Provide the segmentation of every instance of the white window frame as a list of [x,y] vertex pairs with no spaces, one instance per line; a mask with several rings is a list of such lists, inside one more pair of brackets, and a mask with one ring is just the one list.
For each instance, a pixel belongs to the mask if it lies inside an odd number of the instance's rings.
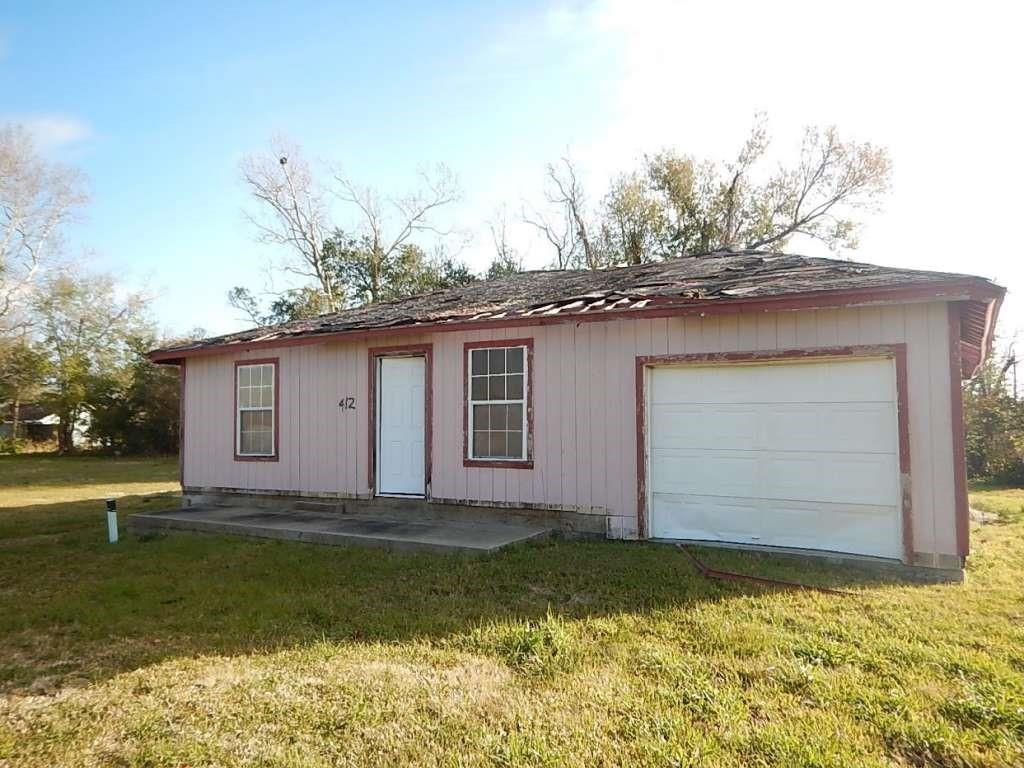
[[[529,462],[529,430],[528,407],[530,392],[529,366],[530,362],[529,347],[524,344],[505,345],[496,343],[488,346],[470,348],[466,350],[467,390],[466,395],[468,412],[467,459],[472,461],[491,462]],[[472,394],[472,381],[473,377],[472,356],[474,352],[496,350],[521,349],[523,352],[523,395],[521,399],[489,400],[474,400]],[[474,405],[503,405],[517,404],[522,406],[522,440],[521,455],[517,457],[477,456],[474,451]]]
[[[273,361],[262,361],[250,363],[241,363],[235,366],[235,455],[240,458],[260,458],[265,459],[276,458],[277,454],[276,436],[277,432],[277,363]],[[241,424],[242,420],[241,415],[245,411],[269,411],[271,415],[271,451],[267,453],[246,453],[241,450],[242,435]],[[270,406],[242,406],[240,394],[240,376],[242,368],[261,368],[270,367],[272,372],[271,381],[272,402]]]

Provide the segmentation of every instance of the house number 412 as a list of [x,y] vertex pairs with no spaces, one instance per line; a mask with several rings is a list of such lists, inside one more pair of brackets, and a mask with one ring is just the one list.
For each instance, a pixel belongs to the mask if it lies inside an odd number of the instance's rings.
[[338,406],[343,410],[355,410],[355,397],[344,397],[339,401]]

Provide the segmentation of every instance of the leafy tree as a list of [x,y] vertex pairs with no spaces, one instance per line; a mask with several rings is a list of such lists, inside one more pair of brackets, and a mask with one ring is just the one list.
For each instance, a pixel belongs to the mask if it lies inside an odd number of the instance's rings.
[[856,247],[858,220],[863,213],[876,209],[889,187],[891,164],[885,149],[842,139],[835,127],[805,129],[798,156],[792,163],[767,172],[762,170],[770,143],[765,120],[760,116],[734,160],[726,163],[703,161],[669,148],[645,159],[640,169],[614,179],[598,210],[589,209],[580,174],[567,157],[548,167],[545,182],[546,208],[523,213],[524,221],[536,227],[553,248],[557,267],[598,268],[731,248],[785,248],[791,238],[801,236],[818,240],[834,250]]
[[267,309],[263,309],[251,290],[245,287],[238,286],[228,291],[228,303],[241,312],[245,318],[257,326],[267,326],[309,317],[313,317],[329,312],[329,306],[323,292],[313,286],[291,289],[275,294]]
[[113,278],[108,275],[77,274],[65,271],[44,281],[34,306],[40,345],[50,360],[52,403],[61,421],[58,430],[58,448],[61,453],[73,452],[73,430],[83,412],[95,404],[98,392],[108,389],[110,376],[121,374],[131,357],[130,339],[149,332],[149,323],[145,316],[146,299],[137,293],[121,298]]
[[602,236],[605,252],[619,254],[627,264],[640,264],[652,254],[657,252],[660,241],[664,238],[666,216],[661,203],[655,196],[648,181],[638,172],[621,176],[613,182],[604,202],[604,215],[602,225]]
[[666,151],[645,160],[645,171],[651,190],[656,192],[668,223],[657,249],[662,257],[734,247],[783,249],[790,238],[800,235],[816,239],[834,250],[856,247],[856,215],[876,208],[881,197],[888,191],[892,165],[885,150],[872,145],[841,140],[836,127],[806,129],[795,165],[780,167],[761,181],[755,174],[770,144],[764,120],[758,120],[734,161],[719,165]]
[[1007,373],[1017,361],[1012,352],[1005,356],[991,356],[975,377],[963,386],[964,412],[966,432],[965,449],[969,477],[1019,484],[1024,482],[1024,401],[1017,399],[1008,386]]
[[177,368],[151,364],[146,357],[146,352],[154,347],[181,342],[189,339],[176,339],[159,343],[150,333],[125,339],[130,352],[130,358],[124,367],[99,375],[94,383],[91,410],[90,436],[104,447],[117,453],[140,454],[169,454],[177,451],[180,428],[180,378]]
[[26,337],[23,337],[0,345],[0,405],[6,405],[10,412],[12,428],[10,445],[12,452],[17,452],[21,405],[38,400],[45,391],[45,383],[49,367],[46,355]]
[[522,264],[515,256],[509,255],[501,256],[500,254],[493,259],[485,275],[485,279],[490,280],[504,277],[516,274],[522,271]]
[[356,238],[339,231],[331,240],[328,247],[339,281],[348,286],[354,303],[371,303],[375,301],[389,301],[421,293],[467,284],[477,279],[466,266],[441,252],[430,258],[418,245],[406,243],[384,255],[375,252],[373,242],[366,237]]

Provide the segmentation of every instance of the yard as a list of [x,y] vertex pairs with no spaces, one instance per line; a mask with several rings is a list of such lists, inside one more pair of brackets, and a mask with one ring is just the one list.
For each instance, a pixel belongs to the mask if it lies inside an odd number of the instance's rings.
[[106,542],[102,498],[120,492],[122,513],[175,504],[175,461],[23,457],[0,459],[0,765],[35,766],[619,765],[814,766],[1024,765],[1024,491],[991,489],[975,492],[971,504],[996,518],[972,529],[974,551],[966,585],[928,586],[873,582],[857,572],[710,550],[701,553],[712,566],[839,587],[854,594],[797,593],[705,580],[673,549],[632,543],[548,542],[481,559],[324,548],[297,544],[182,535]]

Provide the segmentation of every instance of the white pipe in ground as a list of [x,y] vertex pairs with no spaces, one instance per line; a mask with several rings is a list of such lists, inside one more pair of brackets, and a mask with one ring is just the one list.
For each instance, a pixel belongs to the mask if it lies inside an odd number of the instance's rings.
[[116,506],[116,500],[112,499],[108,499],[106,503],[107,507],[107,515],[108,539],[110,543],[116,543],[118,540],[118,524]]

